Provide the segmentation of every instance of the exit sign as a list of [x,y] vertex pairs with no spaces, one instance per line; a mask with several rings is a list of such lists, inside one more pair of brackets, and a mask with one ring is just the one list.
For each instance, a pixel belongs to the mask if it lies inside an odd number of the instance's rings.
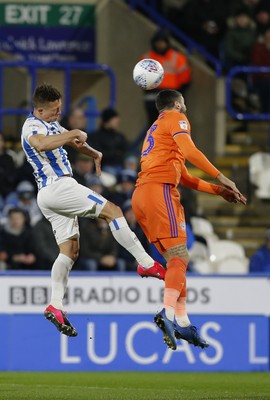
[[72,4],[50,4],[42,3],[44,4],[36,3],[27,4],[21,3],[2,3],[0,6],[0,25],[12,26],[35,26],[74,27],[78,26],[85,27],[93,27],[95,23],[95,5],[79,4],[74,5]]

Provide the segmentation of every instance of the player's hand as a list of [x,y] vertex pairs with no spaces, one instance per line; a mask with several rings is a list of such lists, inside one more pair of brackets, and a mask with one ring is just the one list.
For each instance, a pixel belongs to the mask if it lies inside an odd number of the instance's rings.
[[87,133],[78,129],[75,131],[77,131],[77,135],[75,141],[76,139],[77,145],[78,143],[78,142],[82,144],[86,142],[87,138]]
[[240,203],[246,205],[247,200],[239,191],[239,194],[232,190],[224,187],[223,186],[219,194],[222,197],[227,201],[231,203]]
[[103,155],[102,153],[98,151],[97,153],[97,157],[94,158],[95,167],[96,171],[96,175],[99,176],[101,175],[101,162]]
[[227,188],[232,190],[239,195],[239,199],[241,197],[241,193],[237,187],[236,186],[234,182],[225,176],[221,173],[217,176],[217,178],[223,187]]

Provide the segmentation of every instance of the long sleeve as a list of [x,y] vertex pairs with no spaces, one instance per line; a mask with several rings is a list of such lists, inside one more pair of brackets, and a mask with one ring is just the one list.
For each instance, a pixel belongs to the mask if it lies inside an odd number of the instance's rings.
[[220,171],[213,165],[201,151],[196,147],[189,134],[181,133],[174,136],[174,140],[175,140],[178,146],[180,151],[183,155],[183,157],[195,166],[214,178],[215,178],[219,175]]
[[222,188],[221,186],[215,184],[211,184],[201,179],[190,174],[189,173],[186,167],[185,166],[182,170],[182,174],[180,183],[188,188],[203,192],[209,193],[210,194],[214,194],[218,195],[220,192]]

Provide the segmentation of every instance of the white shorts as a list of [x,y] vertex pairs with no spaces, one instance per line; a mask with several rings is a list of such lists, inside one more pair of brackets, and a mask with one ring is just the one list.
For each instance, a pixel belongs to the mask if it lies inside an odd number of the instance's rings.
[[37,199],[38,205],[44,216],[48,219],[51,224],[57,243],[60,244],[67,240],[75,237],[79,238],[79,233],[78,216],[93,218],[97,218],[108,201],[103,196],[80,184],[74,179],[71,177],[61,177],[53,183],[43,188],[38,192]]

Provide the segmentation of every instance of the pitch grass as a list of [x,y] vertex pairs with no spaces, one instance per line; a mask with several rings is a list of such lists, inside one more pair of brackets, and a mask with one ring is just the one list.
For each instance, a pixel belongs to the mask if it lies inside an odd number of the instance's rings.
[[86,373],[76,372],[59,373],[50,372],[46,373],[0,372],[0,400],[7,400],[82,400],[188,400],[213,399],[217,400],[228,399],[236,400],[241,399],[249,400],[270,399],[270,373],[180,373],[106,372],[90,372]]

